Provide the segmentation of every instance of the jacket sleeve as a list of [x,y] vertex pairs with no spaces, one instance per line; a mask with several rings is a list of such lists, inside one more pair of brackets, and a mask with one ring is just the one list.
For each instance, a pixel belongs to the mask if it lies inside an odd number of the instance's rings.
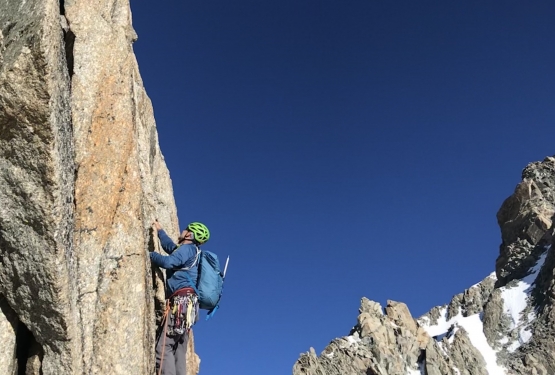
[[166,253],[171,254],[178,247],[166,233],[164,230],[158,230],[158,236],[160,240],[161,246]]
[[164,256],[158,253],[154,252],[150,252],[150,258],[152,262],[159,267],[166,269],[177,269],[185,267],[186,264],[190,258],[196,256],[196,252],[193,252],[190,246],[183,246],[179,248],[179,250],[174,252],[168,256]]

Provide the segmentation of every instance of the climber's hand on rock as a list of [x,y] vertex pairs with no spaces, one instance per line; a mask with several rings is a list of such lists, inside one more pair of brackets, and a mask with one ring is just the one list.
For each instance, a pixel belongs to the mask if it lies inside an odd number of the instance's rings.
[[152,226],[153,224],[153,226],[157,231],[162,230],[162,226],[160,224],[157,219],[153,222]]

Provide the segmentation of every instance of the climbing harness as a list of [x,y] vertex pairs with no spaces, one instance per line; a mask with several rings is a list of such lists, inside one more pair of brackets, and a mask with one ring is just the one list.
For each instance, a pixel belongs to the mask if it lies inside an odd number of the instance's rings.
[[186,288],[186,293],[174,295],[170,300],[170,308],[171,312],[168,316],[168,330],[167,335],[171,336],[174,335],[180,335],[190,330],[192,326],[196,323],[198,315],[198,297],[191,288]]
[[158,375],[162,372],[164,356],[166,336],[172,336],[181,335],[189,332],[193,325],[197,322],[199,315],[198,297],[192,288],[184,288],[175,292],[166,302],[166,308],[163,316],[162,323],[164,327],[162,334],[162,349],[159,368]]

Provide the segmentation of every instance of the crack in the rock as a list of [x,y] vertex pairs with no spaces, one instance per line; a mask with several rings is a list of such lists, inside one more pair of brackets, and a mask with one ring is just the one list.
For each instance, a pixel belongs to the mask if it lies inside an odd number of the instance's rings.
[[17,374],[18,375],[26,375],[28,372],[28,366],[33,366],[32,360],[36,357],[39,363],[39,373],[42,375],[42,368],[43,348],[36,340],[33,334],[23,322],[19,321],[17,326],[16,341]]
[[76,37],[72,30],[68,28],[68,31],[64,33],[65,50],[66,56],[66,60],[68,72],[70,80],[74,73],[74,45]]
[[94,291],[89,291],[81,293],[78,295],[78,299],[81,300],[82,298],[83,297],[87,295],[97,293],[98,291],[96,290],[92,290]]
[[60,0],[60,14],[67,24],[63,29],[64,35],[64,44],[68,73],[70,80],[74,73],[74,56],[73,52],[74,48],[74,44],[76,36],[72,31],[69,26],[69,22],[65,16],[66,12],[65,7],[65,0]]

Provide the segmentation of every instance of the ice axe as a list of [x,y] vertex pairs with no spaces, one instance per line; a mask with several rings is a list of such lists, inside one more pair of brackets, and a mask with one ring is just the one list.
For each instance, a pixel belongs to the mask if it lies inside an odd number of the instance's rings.
[[226,261],[223,273],[223,277],[225,280],[225,277],[229,261],[230,257],[228,256]]

